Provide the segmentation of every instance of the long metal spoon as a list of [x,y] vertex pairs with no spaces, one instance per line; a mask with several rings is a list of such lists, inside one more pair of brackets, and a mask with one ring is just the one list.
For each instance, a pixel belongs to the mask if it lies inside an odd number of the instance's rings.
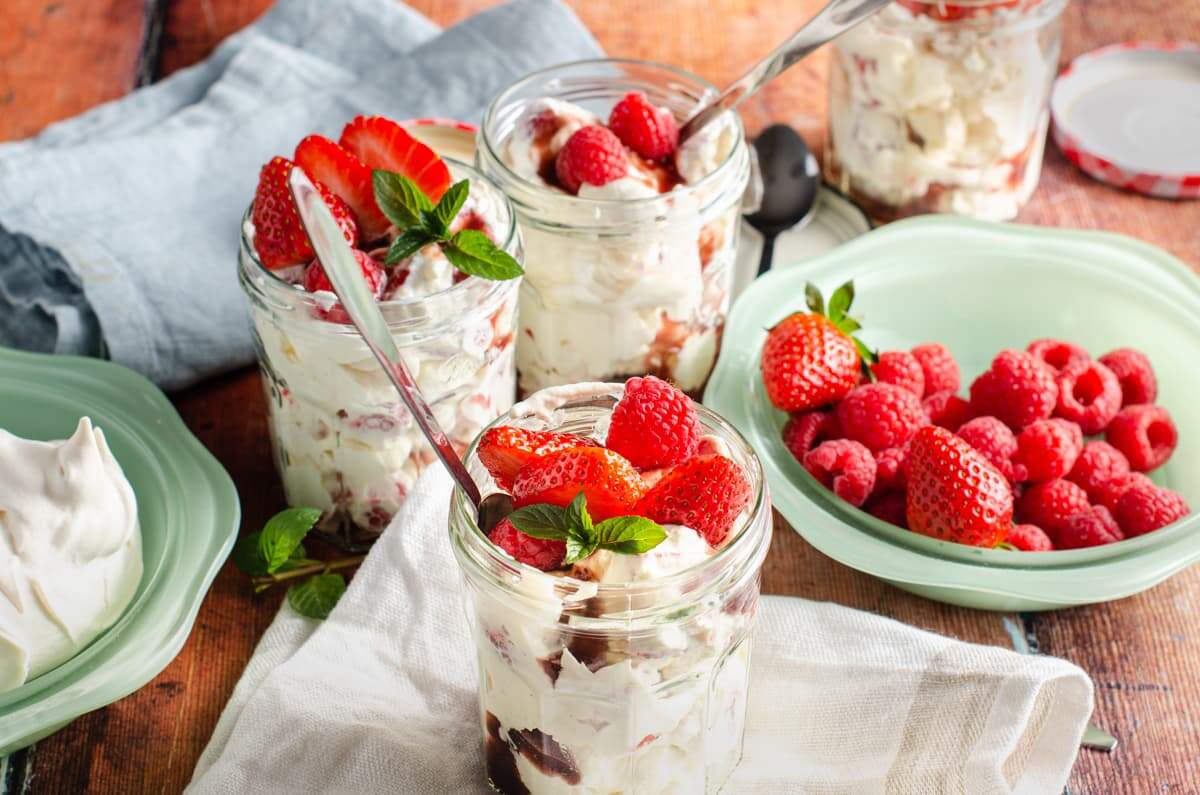
[[892,0],[831,0],[820,12],[769,55],[731,84],[718,96],[692,116],[680,129],[680,142],[690,138],[722,113],[735,107],[781,73],[816,49],[862,21]]
[[395,387],[407,408],[444,465],[478,511],[481,504],[480,491],[434,416],[422,393],[403,362],[383,316],[368,289],[352,250],[317,190],[300,168],[293,168],[289,177],[289,185],[304,227],[311,241],[318,260],[329,278],[337,296],[361,336]]

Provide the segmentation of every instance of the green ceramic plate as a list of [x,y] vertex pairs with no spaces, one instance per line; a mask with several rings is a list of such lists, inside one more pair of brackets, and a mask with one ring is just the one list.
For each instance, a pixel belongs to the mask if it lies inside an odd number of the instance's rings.
[[115,701],[142,687],[168,665],[186,640],[206,591],[235,542],[240,512],[236,491],[227,473],[190,433],[164,395],[146,379],[118,365],[92,359],[32,355],[0,348],[0,427],[27,438],[58,439],[70,436],[80,416],[87,414],[101,430],[136,492],[143,543],[144,576],[131,604],[117,623],[71,660],[16,689],[0,695],[0,756],[30,744],[86,713]]
[[887,225],[802,265],[774,271],[755,282],[737,302],[729,318],[720,359],[704,401],[742,430],[763,458],[776,507],[802,536],[831,558],[930,598],[964,606],[998,610],[1041,610],[1117,599],[1147,589],[1200,558],[1200,514],[1154,533],[1101,548],[1043,553],[1026,553],[978,549],[927,538],[884,523],[836,499],[803,470],[779,440],[786,416],[769,405],[759,375],[759,353],[768,326],[802,306],[804,282],[812,280],[828,295],[839,284],[853,278],[856,288],[855,313],[865,322],[864,340],[883,349],[936,340],[947,345],[963,367],[964,385],[985,368],[996,352],[1048,335],[1074,341],[1097,353],[1128,345],[1145,351],[1156,368],[1160,384],[1159,402],[1170,409],[1180,431],[1180,445],[1171,460],[1153,479],[1183,493],[1192,506],[1200,507],[1200,367],[1200,282],[1182,263],[1156,248],[1120,235],[977,222],[945,216],[930,216]]

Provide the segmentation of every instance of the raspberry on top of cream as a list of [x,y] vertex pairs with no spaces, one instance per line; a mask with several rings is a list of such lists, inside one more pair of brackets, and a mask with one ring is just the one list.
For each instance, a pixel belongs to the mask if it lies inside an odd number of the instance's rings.
[[100,431],[85,416],[69,440],[47,442],[23,439],[0,429],[0,692],[11,690],[73,657],[119,618],[133,597],[142,575],[141,540],[135,495]]

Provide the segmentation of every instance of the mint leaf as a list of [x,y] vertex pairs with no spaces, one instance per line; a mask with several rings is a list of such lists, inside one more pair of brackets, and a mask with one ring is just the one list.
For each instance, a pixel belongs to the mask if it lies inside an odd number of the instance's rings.
[[289,560],[300,545],[302,540],[321,516],[321,510],[314,508],[298,507],[285,510],[278,513],[268,521],[259,535],[257,547],[259,556],[265,564],[267,573],[276,573],[283,564]]
[[469,194],[469,180],[461,180],[450,187],[443,195],[437,205],[429,215],[430,217],[427,223],[435,223],[440,235],[444,238],[448,233],[448,228],[457,216]]
[[564,511],[567,531],[573,536],[586,543],[594,542],[595,536],[594,525],[586,506],[586,497],[581,490]]
[[852,280],[839,287],[830,298],[828,309],[828,317],[836,326],[844,318],[854,298],[854,288]]
[[422,248],[437,239],[426,230],[420,227],[410,227],[402,232],[391,244],[385,258],[385,264],[389,265],[397,263],[410,257]]
[[805,288],[806,303],[811,312],[818,314],[824,314],[825,309],[824,304],[824,300],[818,288],[812,282],[807,282]]
[[320,562],[309,558],[302,543],[293,552],[291,556],[277,569],[277,573],[283,573],[306,566],[317,564]]
[[597,545],[594,539],[584,539],[573,535],[566,539],[566,550],[563,562],[565,564],[572,564],[587,557],[595,551]]
[[265,576],[268,572],[266,562],[259,556],[259,540],[261,533],[255,532],[240,537],[236,543],[232,553],[231,558],[238,569],[251,577]]
[[393,172],[376,169],[372,171],[372,183],[377,204],[385,216],[401,229],[420,225],[422,211],[429,211],[433,209],[433,204],[427,195],[411,180],[404,176]]
[[598,544],[601,548],[624,554],[639,554],[649,551],[663,542],[667,536],[665,529],[657,523],[641,516],[622,516],[603,520],[595,529]]
[[310,578],[302,583],[290,588],[287,593],[288,604],[299,614],[308,618],[323,619],[328,616],[346,590],[346,582],[342,575],[335,573],[324,573]]
[[567,540],[570,536],[565,510],[553,505],[543,503],[523,507],[512,512],[507,518],[518,530],[534,538],[553,540]]
[[443,253],[457,269],[466,274],[492,280],[509,280],[520,276],[525,272],[514,258],[494,244],[486,235],[477,230],[460,230],[448,241],[441,244]]

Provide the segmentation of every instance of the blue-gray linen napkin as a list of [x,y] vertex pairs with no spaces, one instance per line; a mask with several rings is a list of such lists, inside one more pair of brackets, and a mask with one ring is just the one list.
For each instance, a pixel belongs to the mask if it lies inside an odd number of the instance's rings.
[[597,42],[570,11],[555,0],[519,0],[477,15],[444,32],[414,10],[392,0],[281,0],[258,22],[229,38],[205,61],[124,98],[52,126],[33,139],[0,145],[0,344],[37,351],[107,356],[146,375],[165,389],[176,389],[253,361],[250,325],[236,273],[240,220],[253,195],[260,166],[276,154],[289,155],[302,136],[314,132],[336,137],[346,121],[362,112],[399,118],[441,116],[477,122],[491,97],[521,75],[555,63],[601,55]]

